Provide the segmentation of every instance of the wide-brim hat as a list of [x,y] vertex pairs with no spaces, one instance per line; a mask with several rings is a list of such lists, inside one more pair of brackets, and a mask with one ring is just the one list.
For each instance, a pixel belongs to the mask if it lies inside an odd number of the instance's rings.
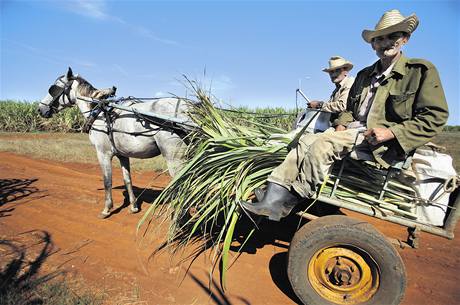
[[352,69],[353,68],[353,64],[349,61],[340,56],[332,56],[329,60],[329,68],[325,68],[321,71],[328,72],[341,68],[346,68],[348,71]]
[[411,34],[417,27],[419,23],[418,17],[414,13],[407,17],[405,17],[397,10],[396,9],[385,12],[376,25],[374,30],[363,30],[362,35],[363,39],[370,44],[373,38],[385,35],[396,32],[403,32]]

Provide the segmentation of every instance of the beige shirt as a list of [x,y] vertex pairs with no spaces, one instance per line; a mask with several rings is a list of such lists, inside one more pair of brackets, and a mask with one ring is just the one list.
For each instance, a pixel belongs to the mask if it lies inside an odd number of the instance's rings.
[[337,113],[341,112],[345,110],[350,89],[352,86],[355,78],[351,76],[347,76],[342,80],[332,93],[330,98],[323,106],[321,110],[323,111]]
[[357,115],[357,120],[352,122],[347,125],[347,128],[357,128],[366,127],[367,118],[372,105],[374,100],[375,94],[378,88],[383,81],[390,73],[396,63],[392,63],[384,72],[379,72],[378,67],[376,65],[370,75],[371,77],[371,82],[363,101],[359,108],[359,111]]
[[371,72],[371,77],[372,77],[370,86],[366,96],[364,100],[359,109],[359,112],[357,116],[359,122],[363,122],[367,121],[368,114],[372,105],[377,89],[385,78],[387,78],[390,73],[393,69],[395,62],[394,62],[383,72],[378,72],[378,65],[376,65],[374,71]]

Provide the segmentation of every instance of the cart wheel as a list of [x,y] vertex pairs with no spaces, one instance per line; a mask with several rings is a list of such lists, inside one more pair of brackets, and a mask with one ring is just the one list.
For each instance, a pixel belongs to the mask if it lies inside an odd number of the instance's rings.
[[380,232],[368,223],[345,216],[330,215],[319,218],[304,225],[294,236],[289,248],[288,263],[288,276],[294,291],[304,304],[312,305],[333,304],[388,304],[399,304],[403,297],[406,285],[406,277],[404,264],[399,254]]

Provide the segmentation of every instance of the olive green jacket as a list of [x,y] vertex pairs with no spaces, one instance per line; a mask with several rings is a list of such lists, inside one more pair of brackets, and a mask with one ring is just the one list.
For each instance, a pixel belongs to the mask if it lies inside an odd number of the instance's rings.
[[[382,165],[387,167],[395,160],[403,159],[410,152],[428,142],[441,131],[448,119],[448,107],[437,69],[433,64],[426,60],[410,58],[401,55],[390,73],[381,83],[377,90],[367,118],[366,125],[368,129],[379,127],[389,128],[395,134],[395,139],[371,147],[375,159]],[[358,73],[349,94],[346,111],[340,114],[334,125],[346,125],[356,119],[361,104],[364,100],[369,89],[373,73],[377,70],[378,61],[371,66],[365,68]]]

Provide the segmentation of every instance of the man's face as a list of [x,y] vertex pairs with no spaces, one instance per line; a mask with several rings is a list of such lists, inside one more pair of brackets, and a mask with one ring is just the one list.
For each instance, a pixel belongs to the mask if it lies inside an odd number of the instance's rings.
[[349,71],[345,68],[337,68],[339,69],[332,70],[328,72],[331,79],[331,82],[335,84],[339,83],[347,76],[348,72]]
[[376,52],[377,55],[380,59],[391,58],[395,56],[400,53],[402,46],[407,43],[409,37],[402,32],[395,32],[387,35],[380,36],[373,38],[371,43],[372,47]]

